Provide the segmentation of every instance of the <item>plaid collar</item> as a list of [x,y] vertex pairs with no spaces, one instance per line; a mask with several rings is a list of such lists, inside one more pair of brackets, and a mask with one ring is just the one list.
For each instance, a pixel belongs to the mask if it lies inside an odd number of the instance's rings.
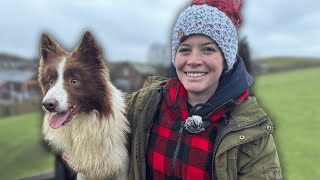
[[[168,92],[165,92],[164,99],[168,105],[172,107],[169,111],[174,111],[172,110],[178,111],[181,117],[180,117],[184,122],[189,117],[196,115],[201,116],[203,120],[217,121],[219,119],[227,112],[232,110],[244,100],[249,94],[249,90],[247,90],[238,97],[235,99],[231,99],[222,104],[208,113],[206,114],[197,114],[197,109],[206,108],[210,107],[210,103],[200,104],[195,106],[188,111],[187,102],[187,95],[188,97],[187,91],[184,87],[183,85],[178,78],[172,78],[165,84],[164,89]],[[198,107],[201,106],[200,108]]]

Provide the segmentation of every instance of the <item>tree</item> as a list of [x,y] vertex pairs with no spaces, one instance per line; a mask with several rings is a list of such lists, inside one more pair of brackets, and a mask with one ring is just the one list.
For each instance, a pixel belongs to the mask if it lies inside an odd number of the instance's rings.
[[157,42],[152,44],[151,44],[148,50],[147,58],[148,62],[149,63],[153,65],[159,66],[163,66],[165,67],[170,66],[171,60],[171,51],[170,47],[165,44],[162,44]]
[[238,53],[239,55],[243,60],[245,64],[247,70],[251,75],[253,72],[253,70],[251,61],[250,48],[246,37],[244,37],[240,39],[238,46]]

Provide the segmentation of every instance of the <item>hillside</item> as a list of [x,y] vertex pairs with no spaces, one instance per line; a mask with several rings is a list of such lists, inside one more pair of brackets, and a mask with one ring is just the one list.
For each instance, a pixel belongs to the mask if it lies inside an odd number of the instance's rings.
[[320,117],[320,111],[319,107],[320,97],[318,93],[320,90],[319,76],[320,78],[320,68],[308,68],[310,69],[299,70],[282,73],[270,74],[257,77],[254,87],[254,91],[260,103],[267,111],[276,126],[275,133],[275,138],[281,159],[283,171],[285,175],[285,179],[294,180],[314,180],[320,178],[320,171],[318,170],[320,159],[320,144],[316,143],[319,136],[320,138],[320,125],[319,121]]
[[1,161],[0,166],[0,179],[6,180],[15,179],[20,177],[29,176],[49,171],[53,172],[53,156],[48,152],[41,146],[41,117],[40,113],[31,113],[28,114],[0,119],[0,157]]
[[29,59],[18,56],[11,54],[0,53],[0,69],[3,70],[27,70],[25,69],[31,70],[35,69],[37,66],[38,61],[37,63],[35,60],[31,59]]
[[320,58],[299,57],[271,57],[269,58],[265,58],[257,59],[253,62],[260,65],[260,67],[263,66],[263,68],[266,68],[262,71],[270,73],[275,72],[289,71],[291,70],[308,68],[318,66],[320,67]]

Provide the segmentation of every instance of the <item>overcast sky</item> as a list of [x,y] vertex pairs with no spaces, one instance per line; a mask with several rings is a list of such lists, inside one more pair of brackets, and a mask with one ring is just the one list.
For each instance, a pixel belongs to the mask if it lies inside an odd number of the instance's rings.
[[[108,59],[114,61],[118,60],[146,61],[148,47],[155,42],[170,44],[171,32],[174,21],[178,14],[190,1],[184,0],[101,0],[11,0],[0,3],[0,52],[13,53],[27,58],[38,57],[40,36],[43,32],[47,33],[69,51],[77,46],[85,31],[90,30],[103,48]],[[320,57],[320,1],[314,0],[245,0],[244,8],[242,13],[244,21],[241,30],[241,36],[246,36],[252,49],[253,57],[286,56],[301,56]]]

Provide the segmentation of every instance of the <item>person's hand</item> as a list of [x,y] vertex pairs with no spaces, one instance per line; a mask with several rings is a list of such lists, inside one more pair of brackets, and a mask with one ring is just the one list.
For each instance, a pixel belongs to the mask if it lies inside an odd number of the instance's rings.
[[67,164],[68,164],[71,169],[72,169],[76,172],[84,174],[84,171],[82,170],[76,165],[72,162],[66,153],[64,153],[63,152],[62,157]]

